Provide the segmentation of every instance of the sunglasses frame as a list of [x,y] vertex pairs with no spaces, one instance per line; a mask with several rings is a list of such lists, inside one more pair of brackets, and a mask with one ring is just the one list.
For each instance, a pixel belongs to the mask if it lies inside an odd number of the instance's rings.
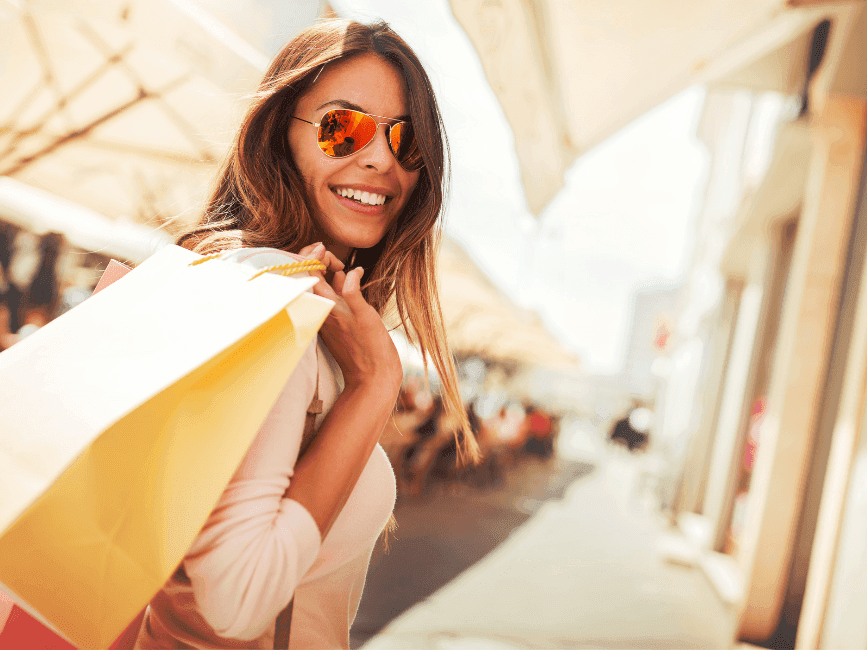
[[[332,112],[341,111],[347,111],[360,114],[369,117],[375,121],[377,133],[379,125],[385,125],[386,129],[385,134],[389,149],[397,162],[406,171],[419,171],[424,165],[416,169],[407,169],[400,161],[392,148],[390,136],[391,128],[399,124],[406,124],[411,126],[410,120],[405,120],[366,113],[355,109],[345,108],[338,108],[336,109],[330,109],[324,112],[319,122],[313,122],[293,115],[292,118],[314,126],[319,130],[324,120],[325,116]],[[360,152],[373,142],[376,137],[376,132],[369,141],[359,148],[351,153],[344,156],[330,156],[320,147],[320,151],[327,157],[331,159],[341,159],[350,157]],[[377,118],[379,118],[387,121],[378,121]],[[317,145],[319,140],[317,134]]]

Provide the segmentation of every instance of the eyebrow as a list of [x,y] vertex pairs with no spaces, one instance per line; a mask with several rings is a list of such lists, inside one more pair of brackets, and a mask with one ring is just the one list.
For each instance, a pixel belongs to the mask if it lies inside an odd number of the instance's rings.
[[[348,109],[357,111],[367,113],[367,110],[349,101],[340,99],[336,99],[334,100],[330,100],[320,105],[315,109],[318,111],[328,106],[335,105]],[[410,117],[409,115],[403,115],[393,118],[385,118],[390,119],[397,121],[409,121]],[[387,117],[385,116],[375,115],[378,117]]]

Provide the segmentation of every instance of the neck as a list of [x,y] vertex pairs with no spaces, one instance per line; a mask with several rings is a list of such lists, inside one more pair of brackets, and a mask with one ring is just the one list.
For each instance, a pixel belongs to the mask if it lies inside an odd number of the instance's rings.
[[329,251],[345,264],[348,264],[352,258],[355,249],[335,242],[322,241],[323,243],[328,251]]
[[339,259],[345,264],[348,264],[353,255],[354,248],[335,241],[327,236],[323,233],[317,231],[318,240],[322,242],[326,249]]

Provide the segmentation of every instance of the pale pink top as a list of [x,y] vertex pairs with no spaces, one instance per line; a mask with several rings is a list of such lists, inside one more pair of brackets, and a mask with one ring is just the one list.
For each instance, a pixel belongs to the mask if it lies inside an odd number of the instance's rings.
[[274,648],[275,619],[295,594],[289,647],[304,650],[349,648],[349,634],[360,600],[372,551],[394,508],[396,492],[393,470],[382,448],[377,444],[347,502],[324,540],[309,512],[297,502],[283,496],[290,483],[303,432],[306,411],[314,393],[318,364],[320,397],[324,404],[324,413],[315,419],[318,428],[342,389],[342,374],[326,347],[318,341],[318,356],[312,343],[282,391],[272,411],[183,562],[183,571],[177,571],[150,603],[136,643],[136,648]]

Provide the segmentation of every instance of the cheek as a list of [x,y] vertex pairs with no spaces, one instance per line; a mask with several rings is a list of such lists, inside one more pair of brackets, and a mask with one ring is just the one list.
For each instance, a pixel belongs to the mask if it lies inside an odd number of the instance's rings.
[[343,166],[343,162],[325,156],[316,143],[303,142],[297,143],[290,148],[297,171],[310,192],[315,193],[328,190],[329,179],[335,175]]
[[420,172],[403,172],[406,174],[406,178],[402,182],[404,189],[403,193],[404,199],[401,208],[405,207],[416,190],[417,190],[420,179]]
[[297,128],[293,127],[289,133],[289,148],[292,159],[299,174],[306,184],[310,183],[316,175],[317,159],[316,154],[322,155],[315,142],[309,139],[309,134],[305,133]]

